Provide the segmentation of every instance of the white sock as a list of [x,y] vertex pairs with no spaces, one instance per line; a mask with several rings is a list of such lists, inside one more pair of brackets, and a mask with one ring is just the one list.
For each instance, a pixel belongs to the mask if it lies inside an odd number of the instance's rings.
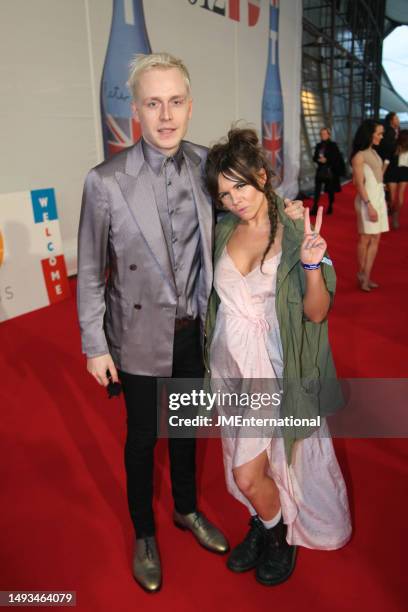
[[280,508],[278,512],[271,520],[266,520],[262,519],[258,514],[258,516],[261,521],[266,529],[270,529],[277,525],[281,519],[282,513]]

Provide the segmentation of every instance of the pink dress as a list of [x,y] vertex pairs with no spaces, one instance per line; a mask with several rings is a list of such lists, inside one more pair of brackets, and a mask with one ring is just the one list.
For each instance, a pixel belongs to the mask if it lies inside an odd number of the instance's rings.
[[[227,487],[230,493],[249,508],[250,514],[255,515],[256,511],[248,500],[237,488],[232,469],[247,463],[266,450],[269,461],[269,474],[274,480],[279,490],[283,519],[287,526],[287,540],[289,544],[327,550],[339,548],[347,542],[351,534],[351,526],[346,487],[336,457],[326,422],[323,418],[321,427],[310,437],[295,443],[292,462],[288,467],[285,455],[283,438],[273,436],[273,429],[254,430],[254,438],[247,426],[231,437],[228,428],[224,429],[222,438],[224,462]],[[275,306],[276,273],[280,260],[280,253],[265,261],[261,272],[259,265],[244,277],[238,270],[225,248],[216,266],[214,284],[221,301],[218,311],[211,349],[212,392],[260,392],[267,382],[268,393],[279,391],[279,380],[283,372],[282,348]],[[219,415],[227,412],[224,407],[218,406]],[[277,407],[274,416],[279,417]]]

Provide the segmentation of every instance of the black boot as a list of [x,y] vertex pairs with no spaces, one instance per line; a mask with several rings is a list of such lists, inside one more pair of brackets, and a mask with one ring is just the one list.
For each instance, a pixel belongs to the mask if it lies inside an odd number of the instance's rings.
[[242,542],[233,549],[227,561],[227,566],[230,570],[238,573],[247,571],[255,568],[259,560],[264,549],[267,531],[261,521],[257,516],[253,516],[249,521],[250,529]]
[[257,581],[264,585],[269,586],[280,584],[289,578],[295,566],[296,546],[289,545],[286,541],[286,533],[287,529],[281,518],[278,524],[273,528],[266,530],[266,541],[264,550],[256,570],[256,577]]

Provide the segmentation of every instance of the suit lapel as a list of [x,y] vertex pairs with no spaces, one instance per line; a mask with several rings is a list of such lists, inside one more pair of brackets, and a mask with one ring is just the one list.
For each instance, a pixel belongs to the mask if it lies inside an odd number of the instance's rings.
[[173,271],[166,244],[165,238],[161,224],[148,169],[144,161],[140,140],[128,153],[125,172],[116,172],[115,176],[133,217],[143,235],[148,246],[167,280],[175,291],[175,284]]

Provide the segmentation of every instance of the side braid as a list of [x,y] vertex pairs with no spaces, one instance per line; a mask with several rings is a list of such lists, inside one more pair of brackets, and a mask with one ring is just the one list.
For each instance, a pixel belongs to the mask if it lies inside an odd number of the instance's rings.
[[278,211],[276,201],[276,197],[269,180],[265,185],[264,192],[267,199],[268,207],[268,215],[270,223],[270,232],[267,246],[263,254],[260,267],[261,271],[267,254],[269,250],[275,239],[277,230],[278,222]]

